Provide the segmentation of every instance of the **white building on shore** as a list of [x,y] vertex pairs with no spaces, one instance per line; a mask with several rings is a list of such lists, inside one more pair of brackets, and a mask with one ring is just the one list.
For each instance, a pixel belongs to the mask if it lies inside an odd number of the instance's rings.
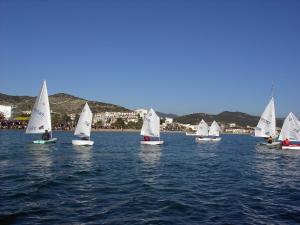
[[144,119],[145,115],[149,112],[148,111],[147,109],[135,109],[137,110],[133,110],[137,113],[138,113],[141,118]]
[[10,119],[12,114],[12,106],[10,106],[0,105],[0,112],[4,115],[5,119]]
[[165,123],[168,124],[172,124],[173,122],[173,118],[166,117],[165,119]]
[[102,121],[103,124],[107,124],[108,122],[110,124],[115,122],[118,118],[122,118],[123,119],[125,123],[132,122],[138,122],[139,118],[139,114],[137,112],[133,111],[129,112],[107,112],[95,113],[93,118],[93,122],[94,124],[100,121]]

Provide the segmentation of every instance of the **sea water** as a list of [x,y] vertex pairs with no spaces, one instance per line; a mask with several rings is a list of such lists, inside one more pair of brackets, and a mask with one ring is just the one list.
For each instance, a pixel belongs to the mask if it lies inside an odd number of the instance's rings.
[[71,132],[53,132],[58,139],[57,144],[35,145],[30,143],[36,136],[26,135],[21,131],[0,131],[0,224],[151,224],[300,224],[300,151],[285,151],[256,146],[259,139],[244,135],[223,135],[220,143],[195,143],[194,138],[180,133],[161,133],[165,144],[161,146],[143,146],[139,144],[139,132],[94,132],[91,137],[95,142],[94,147],[77,147],[71,145],[71,140],[75,138]]

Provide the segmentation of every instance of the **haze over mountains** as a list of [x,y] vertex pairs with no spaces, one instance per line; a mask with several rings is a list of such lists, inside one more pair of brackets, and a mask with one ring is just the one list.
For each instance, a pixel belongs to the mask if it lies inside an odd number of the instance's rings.
[[[98,113],[107,111],[110,112],[127,112],[132,111],[124,107],[113,104],[100,102],[96,101],[91,101],[65,93],[57,93],[59,94],[50,95],[49,98],[51,109],[53,112],[62,113],[60,114],[68,113],[80,113],[84,104],[87,100],[93,113]],[[197,124],[203,119],[209,123],[215,120],[219,122],[226,123],[235,123],[239,126],[256,126],[258,122],[259,117],[240,112],[233,112],[225,111],[219,114],[214,115],[203,113],[196,113],[180,116],[170,113],[166,113],[156,112],[161,117],[167,117],[174,118],[175,123],[176,122],[188,124]],[[19,113],[22,111],[30,111],[35,101],[36,97],[26,96],[13,96],[0,93],[0,105],[13,105],[15,113]],[[277,126],[281,127],[284,119],[277,119]]]

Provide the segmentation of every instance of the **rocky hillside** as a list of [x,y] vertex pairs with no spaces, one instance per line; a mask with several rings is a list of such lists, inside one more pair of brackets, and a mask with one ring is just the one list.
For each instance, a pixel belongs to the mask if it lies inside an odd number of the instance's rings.
[[[64,93],[60,93],[49,96],[50,106],[52,111],[55,112],[64,114],[65,113],[80,113],[84,104],[88,102],[91,109],[94,113],[108,111],[121,111],[125,112],[130,110],[123,107],[112,104],[94,101],[90,101]],[[0,105],[11,105],[15,107],[14,112],[19,113],[22,111],[27,111],[31,110],[34,103],[36,97],[24,96],[13,96],[2,94],[0,92]]]

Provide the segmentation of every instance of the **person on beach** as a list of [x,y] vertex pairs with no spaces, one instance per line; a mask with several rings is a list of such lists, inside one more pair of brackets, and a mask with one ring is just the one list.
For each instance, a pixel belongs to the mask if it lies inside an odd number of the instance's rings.
[[43,133],[42,138],[42,140],[49,140],[50,138],[50,134],[47,129],[46,131],[45,129],[45,133]]

